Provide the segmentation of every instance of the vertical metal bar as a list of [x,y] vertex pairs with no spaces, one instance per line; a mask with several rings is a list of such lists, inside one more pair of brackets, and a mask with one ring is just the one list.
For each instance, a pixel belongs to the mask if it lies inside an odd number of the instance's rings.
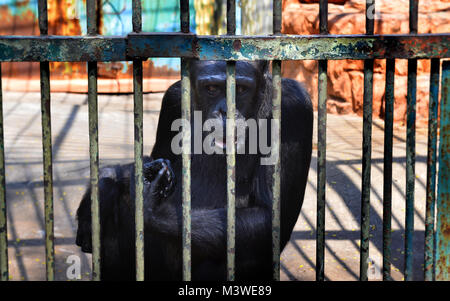
[[227,34],[230,35],[234,35],[236,30],[236,7],[235,9],[236,3],[235,5],[235,0],[227,0]]
[[[275,60],[272,62],[273,88],[272,118],[275,124],[275,129],[273,142],[272,153],[275,159],[273,175],[273,182],[272,191],[273,195],[272,208],[272,231],[273,265],[273,280],[280,281],[280,178],[281,164],[280,160],[281,136],[281,97],[282,93],[281,70],[281,60]],[[281,35],[282,21],[282,0],[273,0],[273,29],[274,35]]]
[[190,122],[191,118],[190,105],[190,77],[189,62],[186,58],[181,58],[181,70],[182,92],[181,96],[182,106],[182,119],[185,123],[182,130],[182,177],[182,202],[183,222],[182,233],[183,255],[183,281],[191,281],[191,181],[191,164],[190,160],[191,140],[191,131]]
[[437,211],[436,234],[436,280],[450,280],[450,192],[450,115],[450,61],[444,61],[442,67],[441,94],[440,129],[439,154],[439,166],[438,189],[438,193],[436,205]]
[[235,103],[236,92],[236,87],[235,72],[236,62],[232,61],[228,61],[226,70],[227,72],[227,81],[226,85],[227,105],[226,142],[227,152],[227,279],[231,281],[235,280],[235,161],[235,121],[236,101]]
[[189,4],[189,0],[180,0],[180,5],[181,15],[180,13],[181,32],[186,33],[188,33],[190,30],[190,19]]
[[391,280],[391,230],[392,208],[392,167],[393,145],[393,124],[394,102],[395,98],[394,93],[395,65],[395,59],[386,59],[386,74],[385,97],[385,118],[384,141],[384,160],[383,197],[383,280]]
[[[362,170],[362,183],[361,206],[361,234],[360,257],[360,281],[368,281],[367,271],[368,269],[369,242],[370,210],[370,187],[371,165],[371,150],[372,128],[372,110],[373,88],[373,59],[364,60],[364,83],[363,116],[363,147]],[[366,34],[374,34],[374,21],[373,16],[375,3],[374,0],[366,0]]]
[[273,32],[276,36],[277,35],[281,34],[282,22],[282,1],[280,0],[273,0]]
[[[143,198],[143,92],[142,88],[143,78],[143,65],[141,60],[133,60],[133,80],[134,102],[134,141],[135,171],[135,215],[136,239],[135,243],[136,251],[136,281],[144,281],[144,221]],[[132,12],[133,32],[141,32],[142,26],[142,17],[141,0],[133,0],[132,4],[133,8]]]
[[[52,167],[52,153],[51,130],[51,116],[50,93],[50,79],[49,62],[40,62],[40,77],[41,99],[42,127],[43,162],[44,184],[44,189],[45,203],[44,203],[46,250],[46,278],[50,281],[54,280],[54,225],[53,202],[53,190]],[[38,2],[39,24],[41,35],[48,35],[47,0],[41,0]]]
[[[183,270],[182,272],[184,281],[191,281],[191,164],[190,160],[191,142],[191,128],[190,124],[191,116],[191,105],[190,68],[190,64],[189,60],[185,58],[181,58],[181,112],[182,119],[185,123],[182,129],[182,211],[183,219],[182,236]],[[180,0],[180,5],[181,15],[180,13],[181,30],[184,34],[189,32],[189,0]]]
[[[98,110],[97,87],[97,62],[87,62],[88,72],[88,104],[89,126],[89,137],[90,169],[91,197],[92,231],[92,280],[96,281],[100,280],[100,225],[99,202],[99,192],[98,188],[99,168],[98,128]],[[88,35],[96,35],[98,31],[97,22],[97,0],[87,0],[87,29]]]
[[[413,266],[413,243],[414,221],[414,201],[415,179],[415,134],[416,112],[416,85],[417,59],[408,59],[408,66],[407,93],[407,121],[406,156],[406,203],[405,226],[405,277],[404,278],[406,282],[412,280]],[[417,34],[418,6],[418,0],[410,0],[410,14],[409,18],[410,34]]]
[[[318,156],[317,167],[318,171],[317,186],[317,220],[316,243],[316,281],[324,281],[324,268],[325,246],[325,203],[326,197],[325,193],[326,189],[326,135],[327,111],[326,107],[327,93],[327,60],[319,60],[318,65]],[[320,20],[319,26],[321,34],[328,34],[328,0],[320,0],[319,12]]]
[[[235,204],[235,149],[235,133],[236,91],[236,61],[227,61],[226,72],[227,77],[226,82],[227,114],[226,132],[227,162],[227,278],[230,282],[235,280]],[[235,0],[227,0],[227,35],[234,35],[236,28],[236,21]]]
[[434,267],[434,234],[435,212],[435,207],[436,195],[435,191],[436,187],[436,160],[437,138],[437,130],[439,86],[439,77],[440,59],[431,59],[430,86],[429,111],[428,128],[428,140],[427,163],[427,178],[426,189],[427,193],[426,206],[425,231],[425,246],[424,269],[424,279],[427,281],[432,281],[435,268]]
[[8,252],[7,229],[6,191],[5,178],[4,142],[3,125],[3,106],[2,83],[2,78],[1,63],[0,66],[0,281],[7,281],[9,276],[8,267]]
[[273,269],[274,267],[273,276],[274,280],[280,280],[280,174],[281,166],[280,162],[281,134],[281,90],[282,86],[281,79],[281,61],[275,59],[272,64],[273,82],[273,101],[272,114],[275,124],[275,128],[277,132],[273,134],[275,138],[273,141],[273,146],[271,150],[275,159],[273,177],[273,185],[272,189],[273,193],[272,216],[272,236],[273,258]]

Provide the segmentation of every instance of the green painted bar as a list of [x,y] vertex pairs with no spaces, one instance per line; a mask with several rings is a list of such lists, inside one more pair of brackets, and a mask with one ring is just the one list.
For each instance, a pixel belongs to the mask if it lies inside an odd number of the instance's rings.
[[[324,269],[325,247],[325,222],[326,182],[326,133],[327,111],[326,107],[327,93],[327,60],[319,60],[318,65],[318,152],[317,169],[318,173],[317,180],[317,219],[316,242],[316,281],[324,281]],[[319,21],[320,33],[325,35],[328,34],[328,0],[320,0],[319,13]]]
[[[236,121],[235,117],[236,111],[236,61],[228,61],[226,68],[226,97],[227,105],[226,142],[227,174],[227,281],[235,281],[235,246],[236,224],[235,182],[236,172],[235,168],[236,162],[236,148],[234,143],[236,134],[235,130],[236,126]],[[234,35],[236,30],[236,19],[235,0],[227,0],[227,35]]]
[[181,112],[182,119],[185,123],[182,130],[182,210],[183,220],[182,235],[183,257],[183,281],[191,281],[191,164],[190,160],[191,144],[191,129],[190,125],[191,115],[191,104],[190,95],[191,91],[190,82],[189,60],[182,58],[181,61],[181,81],[182,89],[181,97],[182,107]]
[[[89,142],[90,164],[91,201],[92,225],[92,280],[99,281],[101,277],[100,273],[101,269],[100,264],[101,249],[100,240],[100,222],[99,199],[99,191],[98,187],[99,177],[99,157],[98,134],[98,104],[97,81],[98,75],[97,62],[87,62],[88,78],[88,104],[89,126]],[[87,0],[86,9],[87,7],[87,29],[88,35],[96,35],[98,32],[97,15],[97,0]]]
[[190,28],[190,21],[189,4],[189,0],[180,0],[180,24],[181,32],[184,33],[189,33]]
[[47,280],[51,281],[54,280],[54,269],[55,265],[54,258],[54,224],[53,201],[53,188],[52,165],[51,117],[50,92],[50,79],[49,62],[40,62],[41,103],[42,123],[43,162],[44,192],[45,200],[44,207],[45,223],[46,267],[46,274]]
[[92,221],[92,280],[100,281],[100,225],[99,202],[99,192],[98,188],[99,174],[99,159],[98,136],[98,110],[97,87],[97,63],[93,62],[88,62],[88,104],[89,126],[89,142],[90,164],[91,203]]
[[132,20],[133,32],[138,33],[142,31],[142,7],[141,0],[132,0]]
[[[143,64],[141,60],[133,60],[133,81],[134,103],[134,146],[135,168],[135,212],[136,242],[136,281],[144,281],[144,225],[143,192],[144,188],[143,181],[143,90],[142,86],[143,82]],[[140,32],[142,28],[142,15],[141,0],[133,0],[132,3],[133,10],[132,10],[133,32]]]
[[79,36],[0,36],[0,61],[54,61],[61,62],[84,61],[125,61],[135,59],[146,59],[150,57],[176,57],[197,58],[203,60],[301,60],[305,59],[316,60],[322,59],[339,60],[343,59],[398,58],[450,58],[450,34],[386,35],[316,35],[302,36],[298,35],[266,36],[197,36],[193,34],[177,33],[131,33],[126,36],[93,36],[89,37]]
[[[44,204],[46,252],[46,276],[47,280],[52,281],[54,280],[55,257],[54,250],[54,220],[53,197],[52,157],[51,114],[50,85],[50,77],[49,62],[40,62],[40,79],[41,101],[41,111],[43,156],[44,195],[45,199]],[[48,31],[47,0],[38,0],[38,13],[40,33],[42,35],[47,35]]]
[[391,275],[391,231],[392,209],[392,175],[393,141],[393,121],[395,94],[394,90],[395,70],[395,59],[386,59],[386,74],[385,97],[385,107],[384,150],[384,161],[383,194],[383,280],[392,280]]
[[143,77],[143,72],[142,61],[133,61],[133,80],[134,102],[134,144],[135,166],[135,208],[136,238],[136,280],[140,281],[144,281],[144,220],[143,197],[143,115],[143,93],[142,89]]
[[235,0],[227,0],[227,35],[235,35],[236,29],[236,10],[235,6],[236,6]]
[[236,161],[235,154],[236,150],[233,141],[235,141],[235,127],[236,119],[235,121],[236,105],[236,83],[235,72],[236,62],[232,61],[229,61],[226,68],[227,76],[226,88],[227,106],[226,141],[227,153],[227,277],[228,281],[235,281],[235,237],[236,231],[235,226],[236,222],[235,191],[235,169]]
[[[415,150],[416,102],[417,59],[409,59],[408,64],[407,93],[407,127],[406,150],[406,190],[405,237],[405,255],[404,280],[409,281],[413,280],[413,245],[414,223],[414,203],[415,181]],[[409,0],[409,24],[410,34],[417,34],[418,22],[418,0]]]
[[281,128],[281,61],[273,61],[272,65],[273,83],[273,102],[272,115],[275,122],[275,132],[273,133],[271,153],[276,155],[270,155],[275,159],[273,177],[273,182],[272,191],[273,195],[272,210],[272,237],[273,259],[273,280],[280,281],[280,178],[281,164],[280,165]]
[[417,59],[408,60],[407,98],[407,126],[406,149],[406,179],[405,230],[405,277],[405,281],[409,281],[412,280],[413,266],[413,243],[414,221],[414,203],[415,181],[415,134],[416,112],[416,85],[417,63]]
[[279,35],[281,33],[282,21],[282,1],[280,0],[273,0],[273,31],[275,35]]
[[318,153],[317,168],[318,172],[317,183],[317,220],[316,243],[316,281],[324,281],[324,269],[325,247],[325,217],[326,187],[326,133],[327,111],[326,105],[327,97],[327,60],[319,60],[318,89]]
[[129,34],[127,54],[132,57],[186,57],[204,60],[294,60],[309,59],[313,60],[324,59],[338,60],[343,59],[399,58],[450,57],[450,34],[390,35],[314,35],[307,36],[295,35],[249,36],[205,36],[170,34],[143,34]]
[[4,142],[3,123],[3,105],[2,82],[2,76],[1,63],[0,66],[0,186],[0,252],[0,281],[7,281],[9,277],[8,262],[8,251],[7,228],[7,214],[5,172]]
[[361,234],[360,257],[360,281],[367,281],[368,277],[367,273],[368,269],[369,249],[370,215],[370,188],[371,164],[372,116],[373,83],[373,60],[364,60],[364,84],[363,117],[363,125],[362,164],[362,183],[361,206]]
[[436,204],[437,212],[436,232],[437,236],[436,247],[436,280],[448,281],[450,278],[450,194],[450,117],[450,61],[444,61],[442,67],[441,91],[440,120],[439,170],[438,183],[438,191]]
[[[190,71],[190,66],[188,58],[181,58],[181,115],[182,119],[185,123],[182,129],[182,224],[182,240],[183,266],[182,277],[184,281],[191,281],[191,262],[192,258],[191,249],[191,163],[190,159],[191,147],[191,128],[190,124],[191,118],[191,102]],[[181,30],[184,35],[189,32],[189,0],[180,0],[180,16]]]
[[431,61],[429,103],[428,134],[427,167],[427,178],[426,187],[427,195],[426,202],[425,225],[425,241],[424,272],[424,279],[431,282],[434,278],[435,267],[434,266],[434,228],[435,224],[436,180],[436,161],[437,139],[438,104],[439,102],[439,87],[440,59],[432,59]]
[[[371,158],[372,138],[373,82],[373,67],[374,63],[373,59],[368,59],[364,61],[364,84],[363,107],[363,119],[362,172],[361,206],[361,225],[360,260],[360,281],[367,281],[368,279],[369,242],[370,234],[370,204],[371,172]],[[366,30],[366,35],[373,35],[374,31],[375,0],[366,0],[365,14]]]

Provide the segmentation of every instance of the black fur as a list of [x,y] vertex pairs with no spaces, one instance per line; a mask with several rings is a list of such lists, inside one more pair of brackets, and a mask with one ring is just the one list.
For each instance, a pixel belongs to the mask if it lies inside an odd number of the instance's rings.
[[[172,166],[164,167],[174,174],[173,190],[167,197],[157,198],[150,181],[146,181],[144,194],[145,252],[145,280],[181,280],[182,270],[182,255],[181,156],[171,152],[171,141],[177,133],[170,130],[172,121],[181,117],[181,85],[178,81],[166,91],[162,103],[155,144],[151,156],[144,159],[148,167],[158,159],[167,159]],[[260,164],[260,155],[238,155],[236,161],[236,279],[272,279],[272,257],[271,234],[272,178],[273,166]],[[191,157],[192,225],[192,280],[226,280],[226,155],[195,155]],[[301,210],[311,157],[312,145],[313,112],[309,95],[296,80],[282,79],[281,164],[281,250],[285,247]],[[134,247],[134,164],[104,168],[99,184],[100,194],[102,249],[102,279],[134,279],[135,262]],[[251,87],[236,99],[238,112],[245,118],[271,118],[272,85],[266,62],[249,63],[236,62],[237,86],[241,84],[238,78],[251,79]],[[219,111],[225,114],[223,93],[210,98],[203,96],[205,87],[197,81],[204,75],[225,76],[225,62],[196,62],[191,69],[192,105],[193,109],[202,111],[207,118]],[[88,190],[82,200],[77,213],[78,221],[77,245],[85,252],[91,252],[90,207],[90,190]]]

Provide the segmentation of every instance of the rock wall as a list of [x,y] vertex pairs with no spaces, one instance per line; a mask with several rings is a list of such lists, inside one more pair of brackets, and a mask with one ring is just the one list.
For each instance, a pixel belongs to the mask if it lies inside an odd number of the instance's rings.
[[[328,62],[328,95],[327,108],[329,113],[344,114],[354,113],[362,116],[363,88],[363,60],[337,60]],[[319,34],[319,5],[315,3],[302,3],[298,0],[285,0],[283,4],[283,22],[282,32],[286,34]],[[364,34],[365,28],[365,0],[350,0],[343,5],[329,4],[328,8],[329,14],[328,21],[330,34]],[[375,34],[409,34],[409,0],[377,0],[375,10]],[[450,0],[421,0],[419,4],[419,16],[418,33],[450,33]],[[315,108],[317,107],[317,61],[288,61],[283,63],[283,75],[303,82],[311,94]],[[417,126],[423,126],[427,124],[428,114],[430,60],[419,60],[417,76]],[[405,123],[406,117],[407,60],[396,60],[394,120],[399,123]],[[374,67],[373,111],[374,117],[383,117],[384,111],[385,69],[385,60],[375,60]]]

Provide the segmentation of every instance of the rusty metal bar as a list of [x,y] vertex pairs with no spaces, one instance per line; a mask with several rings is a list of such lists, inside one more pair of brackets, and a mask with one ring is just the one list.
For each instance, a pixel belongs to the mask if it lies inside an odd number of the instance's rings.
[[184,123],[182,130],[182,203],[183,221],[182,234],[183,256],[183,281],[191,281],[191,164],[190,160],[191,142],[191,133],[190,122],[191,118],[190,103],[190,77],[189,62],[187,59],[181,58],[181,74],[182,92],[181,96],[182,106],[182,119]]
[[228,281],[235,281],[235,236],[236,232],[235,227],[236,222],[235,197],[235,167],[236,163],[235,152],[235,135],[236,89],[236,62],[228,60],[226,69],[227,75],[226,89],[227,105],[226,141],[227,153],[227,277]]
[[[99,174],[99,159],[98,136],[98,109],[97,80],[98,76],[97,71],[97,62],[87,62],[88,74],[88,104],[89,126],[89,142],[90,164],[91,201],[92,223],[92,280],[96,281],[100,280],[100,252],[101,248],[100,243],[100,223],[99,200],[99,192],[98,188]],[[98,31],[97,22],[97,0],[87,0],[86,9],[87,7],[87,29],[88,35],[96,35]]]
[[[363,120],[362,171],[361,209],[361,233],[360,256],[360,281],[367,281],[368,279],[367,270],[368,272],[370,221],[370,213],[371,161],[372,135],[372,118],[373,86],[373,59],[368,59],[364,61],[364,79],[363,112]],[[374,18],[369,13],[370,11],[374,15],[375,5],[375,0],[366,0],[366,35],[373,35],[374,31]]]
[[[41,92],[42,134],[43,158],[44,194],[45,200],[44,204],[45,226],[46,263],[46,278],[50,281],[54,280],[54,270],[55,266],[54,257],[54,224],[53,193],[52,160],[51,111],[50,88],[50,77],[49,62],[40,62],[40,86]],[[47,0],[38,0],[39,26],[41,35],[48,35]]]
[[[235,240],[236,228],[235,230],[236,220],[235,191],[235,171],[236,159],[235,154],[236,150],[234,141],[236,133],[235,131],[236,93],[236,61],[228,61],[226,67],[226,91],[227,111],[226,134],[226,147],[227,169],[227,281],[235,281]],[[227,35],[234,35],[236,30],[236,21],[235,0],[227,0]]]
[[436,161],[437,139],[437,126],[438,114],[439,92],[439,87],[440,59],[432,59],[431,61],[429,107],[428,130],[427,170],[427,174],[426,189],[427,193],[426,204],[425,231],[424,275],[424,280],[429,281],[434,280],[434,274],[435,270],[434,263],[435,258],[434,253],[434,230],[435,222],[436,182]]
[[175,33],[131,33],[126,36],[94,36],[90,37],[72,36],[0,36],[0,61],[55,61],[59,62],[88,61],[123,61],[137,59],[146,59],[150,57],[181,57],[214,60],[299,60],[305,59],[316,60],[322,59],[337,60],[343,59],[398,58],[450,58],[450,34],[384,35],[313,35],[303,36],[297,35],[277,36],[197,36],[193,34]]
[[180,0],[180,12],[181,10],[180,18],[180,22],[181,32],[184,33],[189,33],[190,29],[190,19],[189,4],[189,0]]
[[2,82],[2,74],[1,63],[0,65],[0,281],[6,281],[9,279],[8,260],[8,250],[7,227],[7,212],[6,195],[5,172],[4,142],[3,119],[3,105]]
[[[189,60],[185,58],[181,58],[181,116],[184,123],[182,130],[182,217],[183,215],[182,236],[183,261],[182,276],[184,281],[191,281],[191,261],[192,257],[191,250],[191,163],[190,159],[191,145],[191,128],[190,124],[191,118],[191,103],[190,68],[190,64]],[[180,0],[180,14],[181,30],[184,34],[189,33],[189,0]]]
[[[280,180],[281,162],[280,158],[281,140],[281,101],[282,93],[281,70],[281,66],[282,62],[279,60],[274,60],[272,63],[272,81],[273,87],[272,110],[272,117],[275,124],[272,141],[273,145],[271,149],[271,156],[275,159],[273,172],[272,187],[273,200],[272,201],[272,244],[273,266],[273,280],[280,281],[280,200]],[[273,0],[273,30],[274,36],[281,36],[282,18],[282,0]]]
[[[136,255],[136,281],[144,281],[144,231],[143,186],[143,90],[142,86],[143,80],[143,64],[141,60],[133,60],[133,81],[134,103],[134,146],[135,168],[135,219],[136,235],[135,239]],[[142,15],[141,0],[133,0],[132,2],[133,12],[132,10],[133,31],[139,33],[142,28]]]
[[440,116],[440,129],[439,152],[439,164],[438,191],[436,205],[437,212],[436,231],[436,280],[450,280],[450,167],[450,104],[450,61],[444,61],[442,65],[441,93]]
[[[327,60],[319,60],[318,65],[318,153],[317,168],[318,172],[317,183],[317,219],[316,242],[316,281],[324,281],[325,237],[325,226],[326,176],[326,133],[327,111],[326,107],[327,93]],[[319,21],[320,33],[326,35],[328,32],[328,0],[320,0],[319,13],[320,19]]]
[[395,66],[395,59],[386,59],[386,74],[385,97],[385,107],[384,150],[384,160],[383,195],[383,280],[392,280],[391,275],[391,231],[392,209],[392,168],[393,146],[393,121],[395,93],[394,92]]
[[[405,230],[405,259],[404,280],[409,281],[413,279],[413,243],[414,221],[414,202],[415,180],[415,134],[416,112],[416,88],[417,66],[417,59],[408,59],[408,66],[407,91],[407,126],[406,149],[406,197]],[[417,34],[418,12],[418,0],[410,0],[409,5],[409,25],[411,34]]]

